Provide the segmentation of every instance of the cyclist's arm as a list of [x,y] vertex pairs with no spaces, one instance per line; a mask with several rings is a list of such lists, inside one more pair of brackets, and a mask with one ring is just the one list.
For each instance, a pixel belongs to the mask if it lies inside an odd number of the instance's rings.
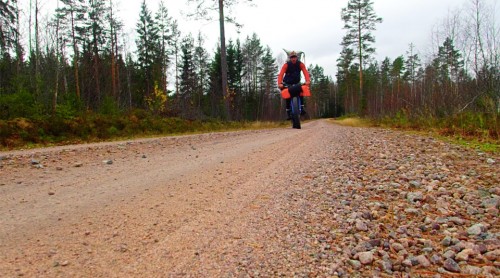
[[302,63],[301,62],[300,67],[304,75],[306,82],[306,84],[310,84],[310,76],[306,67],[304,63]]
[[289,65],[285,63],[281,69],[280,73],[279,71],[278,80],[278,86],[283,83],[283,78],[285,73],[286,73],[288,66]]

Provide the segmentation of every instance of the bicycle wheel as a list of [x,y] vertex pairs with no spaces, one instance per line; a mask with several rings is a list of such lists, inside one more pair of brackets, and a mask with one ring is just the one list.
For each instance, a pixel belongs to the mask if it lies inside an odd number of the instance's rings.
[[291,101],[292,117],[292,127],[296,129],[301,129],[300,118],[300,102],[299,97],[293,97]]

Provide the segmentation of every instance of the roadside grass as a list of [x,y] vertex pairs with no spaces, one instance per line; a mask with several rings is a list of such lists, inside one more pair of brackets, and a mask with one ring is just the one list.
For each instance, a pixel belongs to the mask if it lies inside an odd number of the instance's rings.
[[169,136],[196,134],[211,132],[220,132],[277,128],[287,126],[288,122],[254,121],[229,122],[215,119],[199,120],[188,120],[177,118],[169,118],[146,115],[140,111],[129,115],[114,116],[93,114],[68,119],[60,118],[32,119],[20,118],[9,120],[0,120],[0,151],[19,149],[28,149],[51,146],[109,141],[118,141],[142,138],[151,138]]
[[364,118],[356,117],[340,117],[342,118],[328,119],[329,122],[340,125],[344,126],[357,127],[372,127],[376,126],[369,120]]
[[[343,126],[358,127],[378,127],[398,130],[414,134],[425,136],[431,136],[442,141],[466,147],[466,148],[475,149],[479,151],[500,154],[500,140],[493,138],[488,135],[492,133],[478,128],[473,132],[469,131],[465,132],[461,129],[456,128],[452,129],[448,127],[436,127],[429,124],[423,125],[415,122],[402,125],[400,120],[394,121],[390,121],[386,120],[382,122],[360,117],[352,116],[333,119],[328,119],[329,122]],[[434,120],[434,124],[439,126],[440,124]],[[445,123],[441,126],[450,126]]]

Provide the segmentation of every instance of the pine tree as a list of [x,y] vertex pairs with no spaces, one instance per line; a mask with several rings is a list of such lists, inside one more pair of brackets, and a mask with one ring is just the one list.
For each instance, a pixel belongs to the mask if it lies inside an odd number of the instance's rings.
[[139,67],[141,71],[145,89],[144,95],[147,96],[152,92],[154,84],[153,75],[153,69],[155,54],[157,54],[156,43],[158,40],[158,31],[155,27],[155,22],[152,17],[151,13],[146,4],[145,0],[141,4],[140,18],[136,26],[137,28],[138,38],[136,39],[138,62]]
[[17,12],[15,4],[17,3],[17,0],[9,1],[0,1],[0,54],[6,53],[11,47],[15,45],[16,39],[15,41],[17,31],[16,24],[17,17],[16,16]]
[[180,69],[179,64],[180,48],[181,32],[180,32],[177,20],[172,21],[172,34],[170,42],[170,46],[172,49],[172,54],[174,57],[174,69],[175,77],[174,75],[175,81],[175,95],[179,95],[179,89],[180,87],[179,82],[180,78],[179,75]]
[[195,107],[201,112],[202,99],[208,89],[209,85],[209,67],[208,54],[204,46],[204,40],[201,32],[199,32],[196,42],[196,46],[194,47],[193,60],[194,70],[196,74],[196,80],[194,96]]
[[183,39],[181,46],[181,61],[182,59],[181,66],[180,94],[181,98],[181,113],[191,114],[193,110],[192,103],[193,95],[196,90],[196,76],[193,53],[194,53],[194,40],[191,35],[189,35]]
[[[393,106],[394,102],[393,95],[389,94],[391,86],[391,79],[390,75],[391,67],[391,61],[387,56],[382,62],[380,66],[380,86],[379,93],[380,97],[379,101],[380,105],[380,114],[384,116],[387,112],[386,109],[392,111]],[[385,97],[389,95],[390,96],[389,100],[389,104],[387,98]]]
[[357,81],[357,77],[358,69],[353,75],[353,67],[357,67],[354,63],[355,56],[353,50],[345,45],[344,45],[340,54],[340,56],[337,60],[337,76],[338,87],[342,97],[344,100],[343,106],[344,110],[348,113],[355,113],[354,102],[355,86],[358,86],[354,83]]
[[119,64],[118,60],[120,56],[119,53],[118,32],[122,31],[123,25],[116,16],[116,12],[113,4],[113,0],[109,0],[109,3],[107,17],[109,24],[109,32],[108,47],[107,51],[110,57],[111,81],[111,94],[114,100],[118,102],[118,96],[120,92],[120,77]]
[[[13,48],[18,49],[17,41],[18,42],[17,16],[18,12],[17,7],[13,4],[17,4],[17,1],[11,1],[12,3],[0,1],[0,94],[11,91],[12,81],[11,81],[14,76],[14,72],[11,67],[14,65],[10,52]],[[18,55],[17,59],[20,61],[21,58]]]
[[272,112],[271,102],[272,92],[276,85],[277,72],[279,70],[275,60],[272,55],[272,51],[268,45],[264,50],[262,60],[262,64],[260,72],[260,79],[262,95],[261,98],[261,112],[265,118],[270,119]]
[[233,105],[232,109],[236,118],[242,118],[242,113],[241,109],[243,105],[242,86],[243,62],[243,58],[240,40],[238,39],[235,44],[232,40],[230,40],[227,49],[228,76],[228,86],[229,94],[233,99]]
[[[209,16],[207,11],[213,10],[217,10],[219,15],[220,35],[220,45],[221,53],[220,57],[221,61],[221,81],[223,92],[225,99],[225,108],[226,116],[227,120],[231,120],[231,99],[228,95],[228,75],[227,52],[225,38],[225,21],[229,18],[225,16],[224,12],[226,8],[229,8],[235,5],[240,1],[236,0],[220,0],[216,1],[194,0],[188,0],[188,2],[192,2],[196,3],[196,9],[195,14],[201,17],[207,18]],[[208,2],[212,2],[212,4],[205,4]],[[251,2],[251,0],[247,0],[245,1]]]
[[168,76],[167,74],[170,63],[170,56],[172,51],[169,44],[171,44],[173,33],[172,19],[169,15],[168,10],[163,0],[160,2],[158,10],[155,17],[156,28],[158,31],[158,37],[156,59],[155,66],[158,72],[157,75],[160,75],[156,79],[160,80],[162,90],[166,93],[168,84]]
[[[80,50],[79,45],[82,40],[82,37],[78,35],[81,29],[80,25],[84,18],[83,13],[85,9],[82,5],[82,0],[60,0],[64,6],[61,7],[56,10],[56,15],[61,21],[61,29],[66,32],[66,36],[71,39],[73,54],[73,60],[74,82],[72,82],[75,87],[75,95],[78,102],[81,98],[80,81],[80,66],[79,68]],[[65,41],[64,36],[62,41]]]
[[353,48],[355,57],[359,59],[359,84],[360,110],[359,112],[364,113],[366,108],[366,96],[363,90],[363,69],[375,51],[375,49],[370,45],[375,42],[375,38],[372,32],[375,31],[375,24],[382,22],[381,18],[377,17],[373,9],[373,4],[372,0],[349,0],[347,8],[343,8],[341,13],[344,24],[343,28],[347,30],[347,34],[343,37],[342,46]]
[[410,93],[414,101],[416,101],[416,82],[418,69],[421,67],[421,62],[419,56],[414,50],[414,46],[411,42],[410,47],[410,48],[407,52],[407,57],[405,61],[405,66],[406,70],[404,74],[404,79],[409,81],[410,83]]
[[108,37],[104,25],[105,17],[107,9],[105,0],[89,0],[89,6],[88,15],[89,19],[86,27],[90,36],[89,46],[91,47],[92,59],[92,71],[93,73],[92,78],[94,82],[94,89],[93,93],[99,107],[102,99],[101,84],[101,59],[100,55],[106,42]]

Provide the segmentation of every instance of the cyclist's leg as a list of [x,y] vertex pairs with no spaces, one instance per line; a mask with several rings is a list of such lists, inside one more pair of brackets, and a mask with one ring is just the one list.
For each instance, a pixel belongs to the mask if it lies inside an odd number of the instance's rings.
[[302,96],[300,96],[301,110],[301,115],[305,115],[306,113],[305,108],[305,104],[304,99],[306,99]]
[[287,119],[285,120],[291,120],[291,98],[287,98],[289,99],[285,99],[286,103],[286,107]]

